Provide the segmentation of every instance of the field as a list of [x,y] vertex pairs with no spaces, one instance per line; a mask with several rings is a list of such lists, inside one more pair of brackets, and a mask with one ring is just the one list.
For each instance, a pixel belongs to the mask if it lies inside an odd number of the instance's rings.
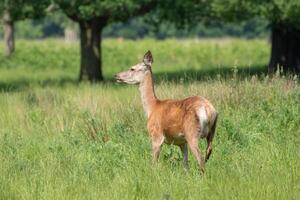
[[[105,40],[103,44],[103,65],[106,82],[101,84],[77,83],[79,68],[79,44],[68,44],[58,40],[49,40],[42,41],[17,41],[17,53],[8,60],[0,57],[0,199],[300,199],[300,94],[299,77],[278,75],[271,77],[266,75],[265,67],[269,57],[269,44],[263,40],[240,40],[234,39],[212,40],[173,40],[159,41],[151,40],[129,41]],[[186,173],[182,167],[182,156],[178,148],[173,146],[163,146],[159,164],[154,167],[151,162],[151,148],[146,129],[146,118],[143,112],[140,97],[136,87],[117,84],[112,81],[112,75],[140,61],[147,49],[153,50],[154,58],[153,70],[156,82],[155,87],[158,98],[181,98],[193,95],[201,95],[207,97],[215,106],[220,114],[212,155],[206,166],[206,173],[202,177],[198,172],[194,156],[189,156],[190,170]],[[206,145],[202,140],[201,147],[203,153]]]

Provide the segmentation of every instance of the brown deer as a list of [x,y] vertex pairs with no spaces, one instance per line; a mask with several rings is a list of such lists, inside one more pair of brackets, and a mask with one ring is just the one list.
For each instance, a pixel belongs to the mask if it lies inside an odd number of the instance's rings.
[[144,55],[143,62],[135,65],[126,71],[118,73],[115,77],[116,81],[131,84],[139,84],[139,88],[141,95],[143,106],[148,119],[147,128],[152,141],[153,161],[157,162],[159,157],[160,149],[163,143],[179,145],[183,154],[183,163],[186,170],[188,167],[188,145],[197,160],[201,172],[204,172],[204,160],[199,149],[198,144],[199,138],[207,138],[207,145],[205,162],[208,160],[212,151],[212,143],[216,127],[218,114],[210,102],[201,96],[195,96],[180,100],[160,100],[155,96],[152,74],[152,69],[153,58],[151,52],[149,51]]

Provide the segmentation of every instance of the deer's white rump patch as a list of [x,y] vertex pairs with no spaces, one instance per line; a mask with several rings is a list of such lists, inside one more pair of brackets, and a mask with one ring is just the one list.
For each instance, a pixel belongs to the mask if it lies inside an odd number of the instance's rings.
[[202,133],[201,135],[202,137],[206,137],[209,131],[208,122],[208,116],[206,110],[204,106],[202,106],[198,109],[197,114],[199,118],[200,128],[200,132]]

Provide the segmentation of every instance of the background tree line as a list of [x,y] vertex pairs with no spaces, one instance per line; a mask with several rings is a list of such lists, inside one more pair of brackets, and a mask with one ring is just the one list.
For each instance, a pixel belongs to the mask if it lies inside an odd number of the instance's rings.
[[[163,39],[171,37],[176,38],[184,38],[205,37],[209,38],[232,37],[259,38],[268,38],[271,29],[267,26],[267,21],[256,18],[237,23],[226,23],[219,21],[214,21],[207,23],[200,22],[193,27],[187,28],[178,28],[174,23],[166,22],[162,22],[157,25],[147,23],[147,17],[141,16],[122,22],[118,22],[111,24],[104,28],[102,36],[106,38],[118,38],[120,37],[128,39],[137,39],[148,38]],[[64,37],[67,29],[74,31],[79,36],[79,30],[76,24],[69,19],[61,12],[58,11],[39,19],[29,19],[15,22],[15,32],[16,38],[29,39],[42,39],[50,37]],[[3,29],[0,29],[0,37],[3,37]]]
[[[163,1],[153,0],[121,0],[117,1],[103,0],[72,0],[68,1],[64,0],[2,0],[0,3],[0,15],[1,13],[4,29],[4,41],[6,45],[5,55],[10,56],[14,49],[14,25],[16,21],[27,19],[39,18],[46,15],[52,20],[47,20],[43,23],[36,21],[30,22],[40,24],[41,32],[40,38],[44,34],[57,33],[62,32],[62,26],[65,34],[68,27],[79,27],[80,36],[81,62],[79,80],[99,81],[103,79],[102,73],[101,50],[101,44],[102,36],[110,35],[118,37],[115,30],[120,29],[125,31],[127,26],[132,31],[127,31],[127,37],[143,37],[152,35],[157,38],[171,37],[203,36],[208,33],[203,30],[216,30],[207,35],[214,35],[219,29],[225,35],[237,35],[251,32],[259,35],[265,31],[266,27],[270,27],[272,48],[269,66],[269,71],[274,72],[278,66],[290,72],[300,71],[300,11],[300,0],[226,0],[222,1],[218,0],[207,1],[197,0],[167,0]],[[65,15],[60,15],[49,17],[49,14],[59,10]],[[180,32],[175,29],[179,27],[184,29]],[[72,21],[72,23],[63,19],[66,17]],[[143,16],[142,18],[134,19],[134,17]],[[235,23],[239,25],[230,25],[230,23]],[[125,21],[125,25],[119,23]],[[35,32],[31,28],[29,32]]]

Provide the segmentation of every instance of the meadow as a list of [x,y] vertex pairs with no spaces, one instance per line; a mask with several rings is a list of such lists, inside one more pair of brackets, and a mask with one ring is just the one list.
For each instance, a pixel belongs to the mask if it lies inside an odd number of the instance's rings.
[[[123,41],[108,39],[103,42],[103,69],[106,82],[97,84],[77,83],[79,68],[79,45],[75,43],[68,43],[55,39],[38,41],[17,40],[17,51],[11,59],[0,58],[0,199],[300,199],[300,93],[299,76],[277,74],[273,76],[266,75],[266,67],[269,57],[269,43],[264,40],[221,39],[217,40],[173,40],[157,41],[153,40]],[[140,97],[136,86],[117,85],[112,79],[114,74],[140,61],[148,49],[152,50],[154,57],[153,69],[157,96],[162,99],[169,98],[182,98],[193,95],[200,95],[209,99],[220,113],[212,155],[206,166],[206,173],[202,177],[198,172],[195,159],[189,154],[190,171],[184,172],[182,165],[182,156],[177,146],[163,146],[159,163],[153,167],[151,160],[151,145],[146,129],[146,118],[142,108]],[[203,140],[200,145],[203,153],[207,142]],[[0,46],[1,53],[4,46]]]

